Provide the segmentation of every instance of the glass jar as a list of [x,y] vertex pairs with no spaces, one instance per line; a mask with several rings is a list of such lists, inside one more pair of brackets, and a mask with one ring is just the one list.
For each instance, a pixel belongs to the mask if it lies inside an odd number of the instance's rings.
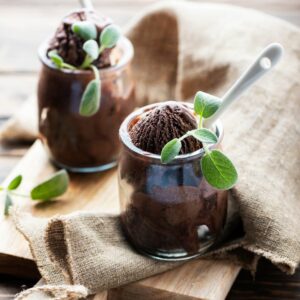
[[115,49],[120,58],[114,66],[99,70],[101,81],[101,102],[99,111],[91,117],[84,117],[79,114],[79,108],[82,95],[86,86],[95,76],[91,70],[70,70],[64,69],[60,70],[53,66],[46,54],[48,43],[46,42],[39,48],[39,56],[42,63],[38,86],[38,96],[39,130],[41,139],[49,153],[51,159],[56,165],[74,172],[93,172],[105,170],[114,167],[120,150],[120,143],[118,137],[118,132],[120,125],[124,119],[134,108],[134,85],[131,73],[130,64],[133,57],[133,47],[129,40],[123,36]]
[[[149,153],[137,148],[132,142],[128,132],[144,113],[155,108],[159,104],[151,104],[132,113],[122,123],[119,133],[122,147],[119,164],[119,194],[121,206],[121,224],[128,239],[138,251],[155,258],[167,260],[177,260],[190,258],[198,255],[208,250],[218,239],[225,224],[227,212],[227,191],[217,190],[210,186],[203,177],[200,166],[200,158],[204,155],[204,150],[200,149],[192,153],[177,156],[170,164],[162,164],[159,155]],[[223,135],[221,123],[217,121],[216,132],[219,138],[218,143],[210,148],[219,148]],[[187,108],[193,111],[191,104],[182,103]]]

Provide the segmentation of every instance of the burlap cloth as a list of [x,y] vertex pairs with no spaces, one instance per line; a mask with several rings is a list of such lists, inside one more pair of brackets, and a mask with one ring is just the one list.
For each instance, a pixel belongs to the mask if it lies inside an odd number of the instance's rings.
[[[135,46],[134,73],[137,79],[137,94],[140,105],[158,100],[191,98],[198,89],[221,96],[262,49],[271,42],[280,42],[285,48],[284,58],[277,67],[239,100],[223,118],[225,129],[224,149],[235,162],[239,171],[239,182],[234,190],[235,200],[238,205],[245,233],[243,237],[228,243],[210,255],[220,258],[226,257],[254,270],[259,257],[264,256],[286,273],[293,273],[300,261],[300,163],[300,128],[299,124],[300,106],[299,96],[300,92],[300,30],[285,22],[252,10],[225,5],[200,4],[177,1],[158,4],[135,18],[126,33]],[[68,291],[74,295],[84,296],[105,289],[125,284],[174,267],[175,263],[161,263],[139,255],[132,251],[121,234],[118,217],[107,217],[94,214],[79,213],[69,216],[58,217],[49,221],[15,214],[16,225],[29,241],[34,256],[42,275],[49,285],[55,285],[61,300],[63,293]],[[22,137],[21,125],[33,116],[27,112],[10,121],[1,137],[11,138]],[[27,139],[36,136],[32,130]],[[47,286],[50,290],[54,291],[54,286]]]

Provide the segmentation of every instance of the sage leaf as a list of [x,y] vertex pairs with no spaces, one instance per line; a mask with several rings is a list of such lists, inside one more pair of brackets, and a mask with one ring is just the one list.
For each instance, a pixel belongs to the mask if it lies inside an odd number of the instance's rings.
[[92,23],[88,21],[78,21],[80,22],[75,22],[72,26],[72,30],[76,35],[85,40],[96,39],[97,37],[97,30],[95,24]]
[[95,79],[91,81],[90,81],[87,86],[83,94],[80,105],[79,113],[83,116],[91,116],[95,114],[99,109],[100,105],[101,92],[100,91],[100,80]]
[[194,100],[194,110],[196,114],[205,118],[207,118],[211,116],[217,111],[221,104],[221,99],[219,98],[203,92],[200,91],[196,93]]
[[163,148],[161,152],[161,159],[162,163],[168,163],[174,159],[179,153],[181,149],[182,145],[180,140],[177,138],[175,138],[167,143]]
[[237,172],[233,164],[228,157],[224,155],[221,151],[217,150],[213,150],[210,152],[205,154],[201,161],[201,166],[202,172],[204,177],[210,185],[217,189],[226,190],[232,188],[237,181],[238,177]]
[[203,143],[210,144],[214,144],[218,142],[218,138],[215,133],[210,130],[209,130],[205,128],[200,128],[202,129],[198,129],[191,131],[191,135],[195,138]]
[[97,51],[99,51],[97,42],[94,40],[89,40],[85,42],[83,46],[84,51],[94,60],[96,60],[98,58],[99,52]]
[[7,189],[10,190],[14,190],[18,188],[22,181],[22,177],[23,176],[19,175],[15,177],[9,184]]
[[63,66],[63,59],[62,57],[58,55],[57,50],[53,50],[48,52],[48,55],[51,60],[58,68],[62,68]]
[[57,197],[65,193],[68,187],[69,182],[69,178],[68,173],[64,170],[60,170],[51,176],[50,178],[43,182],[38,185],[31,190],[31,198],[34,200],[49,200]]
[[100,42],[101,48],[111,48],[115,46],[119,39],[121,35],[121,31],[119,27],[113,24],[104,28],[100,36]]
[[5,198],[4,213],[5,216],[8,216],[9,214],[9,209],[13,204],[11,197],[8,193],[6,193]]

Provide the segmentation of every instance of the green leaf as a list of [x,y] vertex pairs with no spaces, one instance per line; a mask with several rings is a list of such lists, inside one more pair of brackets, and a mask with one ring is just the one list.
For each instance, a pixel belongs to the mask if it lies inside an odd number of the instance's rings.
[[10,182],[8,186],[8,190],[14,190],[18,188],[22,181],[22,177],[23,176],[19,175],[17,176]]
[[192,136],[203,143],[210,144],[214,144],[218,142],[218,138],[215,133],[210,130],[209,130],[205,128],[200,128],[202,129],[197,129],[190,132]]
[[167,143],[163,148],[161,152],[161,159],[162,163],[168,163],[174,159],[179,153],[182,147],[181,142],[178,138],[175,138]]
[[8,193],[6,193],[5,198],[4,213],[5,216],[8,216],[9,214],[9,209],[13,204],[11,197]]
[[95,114],[99,109],[100,105],[101,92],[100,91],[100,81],[96,79],[90,81],[85,90],[82,97],[80,105],[80,109],[79,111],[82,116],[91,116]]
[[219,98],[203,92],[200,91],[196,93],[194,100],[194,111],[200,116],[207,118],[211,116],[217,111],[221,104],[221,99]]
[[75,22],[72,26],[72,31],[78,36],[85,40],[96,39],[97,37],[97,30],[95,24],[92,23],[88,21],[78,21],[80,22]]
[[60,170],[51,176],[50,178],[43,182],[38,185],[31,190],[31,198],[34,200],[49,200],[53,198],[57,197],[65,193],[68,187],[69,182],[69,178],[68,173],[64,170]]
[[64,61],[63,63],[63,59],[62,57],[58,55],[57,50],[53,50],[49,52],[48,51],[48,55],[51,60],[58,68],[62,68]]
[[201,166],[202,172],[204,177],[210,185],[217,189],[227,190],[234,186],[235,183],[237,182],[238,176],[236,169],[233,164],[228,157],[226,157],[223,153],[218,150],[213,150],[209,153],[205,154],[201,161]]
[[94,40],[89,40],[85,42],[83,46],[84,51],[94,60],[96,60],[98,58],[99,52],[97,51],[99,51],[97,42]]
[[121,35],[121,32],[119,27],[113,24],[104,28],[100,36],[100,42],[101,48],[111,48],[115,46],[119,39]]

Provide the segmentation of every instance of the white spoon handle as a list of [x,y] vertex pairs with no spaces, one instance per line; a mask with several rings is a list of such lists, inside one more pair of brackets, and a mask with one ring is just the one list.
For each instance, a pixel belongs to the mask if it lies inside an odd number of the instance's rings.
[[92,11],[94,10],[94,8],[91,0],[79,0],[81,7],[89,10]]
[[283,53],[283,48],[280,44],[276,43],[272,43],[265,48],[260,54],[254,62],[242,75],[227,92],[223,97],[221,105],[215,114],[211,117],[205,120],[205,126],[210,127],[223,113],[234,100],[235,100],[246,90],[260,78],[274,67],[280,59]]

